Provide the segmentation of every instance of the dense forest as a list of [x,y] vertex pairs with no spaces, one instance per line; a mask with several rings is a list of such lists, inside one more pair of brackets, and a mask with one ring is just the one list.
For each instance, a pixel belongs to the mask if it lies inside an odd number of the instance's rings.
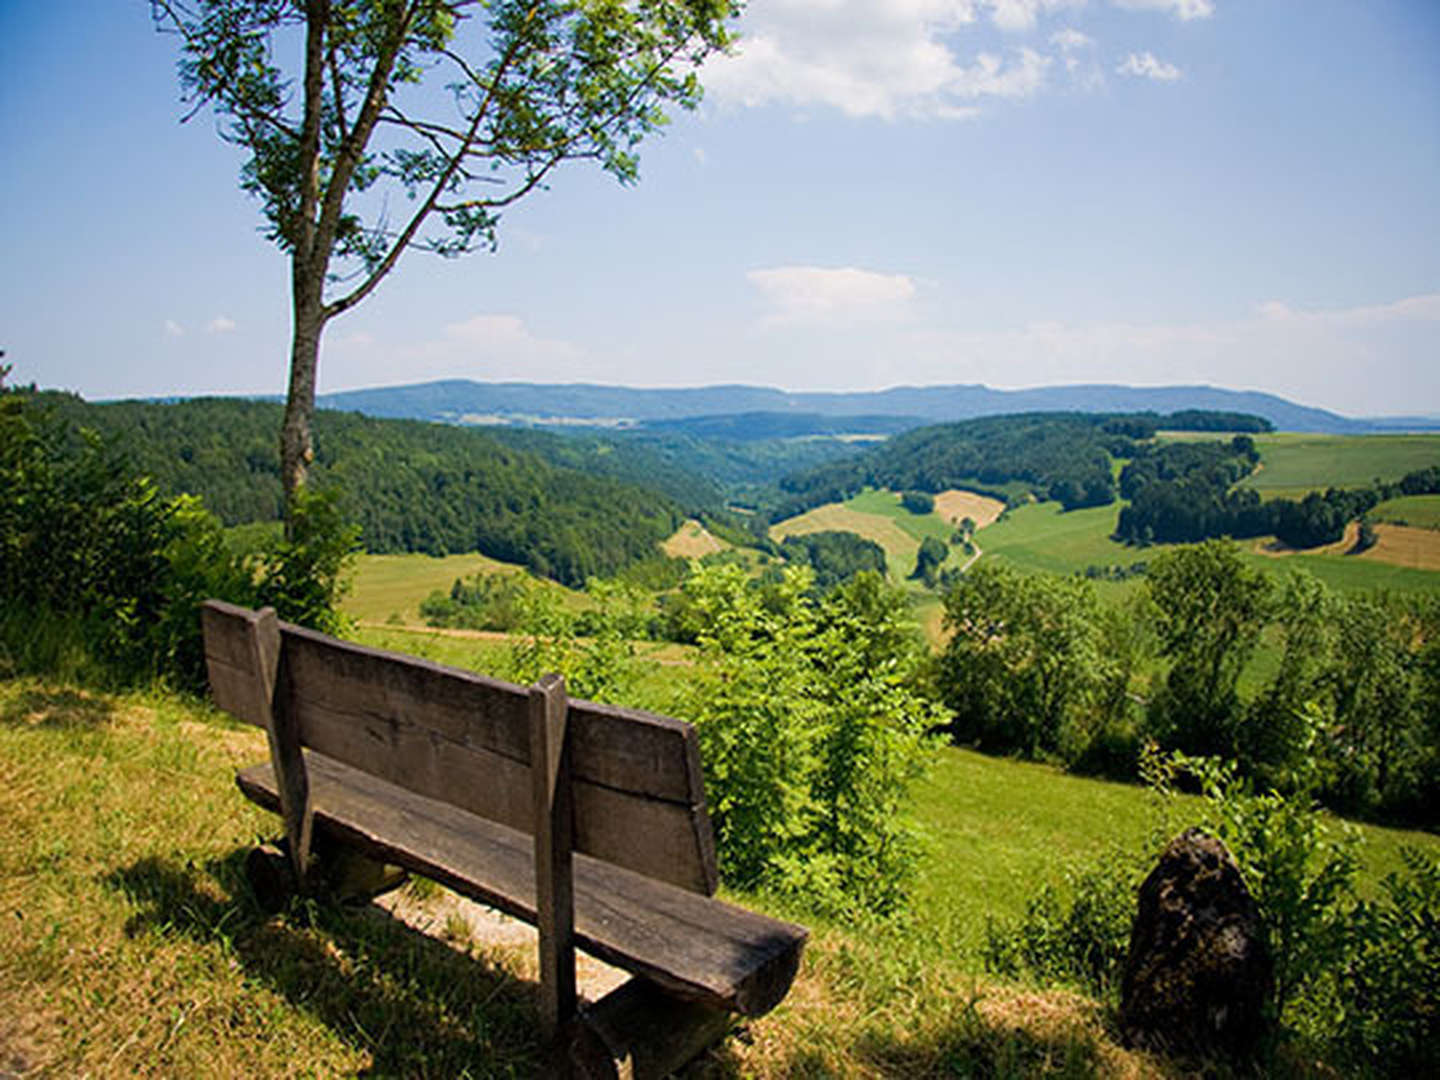
[[[378,420],[347,413],[323,412],[317,415],[313,485],[340,491],[340,511],[360,528],[361,544],[371,552],[421,552],[434,555],[473,550],[524,566],[572,586],[655,556],[657,546],[686,515],[680,504],[662,493],[549,462],[539,455],[504,443],[483,431],[414,421]],[[227,525],[279,519],[281,494],[275,434],[281,417],[279,404],[231,399],[199,399],[173,404],[134,402],[91,405],[72,395],[46,394],[39,399],[71,425],[95,430],[138,472],[151,477],[162,495],[195,494]]]
[[771,517],[778,520],[825,503],[847,499],[868,486],[936,492],[958,487],[1006,498],[1023,495],[1058,501],[1066,510],[1112,503],[1116,495],[1111,459],[1132,456],[1139,441],[1152,438],[1158,430],[1190,430],[1267,431],[1271,426],[1260,417],[1190,410],[1165,416],[1151,414],[1030,413],[931,426],[909,431],[864,454],[784,478],[780,484],[785,496]]
[[1293,548],[1308,548],[1341,541],[1346,526],[1384,500],[1397,496],[1440,493],[1440,467],[1417,470],[1392,483],[1376,482],[1368,487],[1310,492],[1302,500],[1276,499],[1262,502],[1256,490],[1233,486],[1254,470],[1260,458],[1250,437],[1239,434],[1227,442],[1180,442],[1137,445],[1133,458],[1120,473],[1120,494],[1131,503],[1120,511],[1115,539],[1138,544],[1192,542],[1221,537],[1244,538],[1272,535]]

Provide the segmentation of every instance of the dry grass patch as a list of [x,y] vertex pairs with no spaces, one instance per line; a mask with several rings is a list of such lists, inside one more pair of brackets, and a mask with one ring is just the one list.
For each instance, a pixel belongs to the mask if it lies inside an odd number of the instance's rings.
[[684,522],[675,533],[662,544],[662,549],[666,555],[672,558],[699,558],[726,550],[731,546],[710,533],[701,522],[691,519]]
[[1430,570],[1440,570],[1440,530],[1382,523],[1374,526],[1377,539],[1376,545],[1359,556],[1364,559],[1417,569]]
[[934,496],[935,512],[947,521],[957,525],[966,517],[972,518],[978,528],[983,528],[993,523],[1005,508],[1005,504],[999,500],[968,491],[951,489]]

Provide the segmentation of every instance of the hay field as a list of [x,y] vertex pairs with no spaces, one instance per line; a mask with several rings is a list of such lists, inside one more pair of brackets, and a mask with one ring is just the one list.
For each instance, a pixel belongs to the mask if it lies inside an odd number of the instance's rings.
[[665,554],[672,558],[699,558],[728,549],[731,545],[714,536],[698,520],[690,519],[683,523],[676,532],[661,545]]
[[1421,570],[1440,571],[1440,530],[1382,523],[1375,526],[1377,543],[1358,558]]
[[778,543],[788,536],[798,536],[827,531],[844,531],[853,533],[878,544],[885,550],[889,575],[895,581],[901,581],[914,566],[920,541],[900,527],[892,518],[856,509],[849,503],[831,503],[811,510],[801,515],[775,524],[770,529],[770,537]]
[[983,528],[993,523],[1006,506],[999,500],[972,492],[952,488],[935,496],[935,512],[946,521],[956,525],[966,517],[972,518],[978,528]]

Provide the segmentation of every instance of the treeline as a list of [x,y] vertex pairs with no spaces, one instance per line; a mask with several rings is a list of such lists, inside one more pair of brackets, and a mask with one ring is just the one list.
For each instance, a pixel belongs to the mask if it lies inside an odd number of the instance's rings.
[[157,679],[199,690],[205,679],[198,604],[212,597],[252,606],[274,605],[282,618],[329,631],[340,625],[334,606],[343,589],[343,569],[355,546],[355,530],[345,524],[330,493],[302,493],[293,507],[287,536],[272,535],[250,549],[236,549],[223,534],[219,522],[193,495],[163,496],[117,447],[80,428],[31,393],[6,389],[0,366],[0,674],[35,672],[97,685],[125,685]]
[[[552,463],[478,430],[401,420],[377,420],[350,413],[320,412],[315,421],[316,457],[311,470],[312,486],[341,492],[340,511],[359,526],[362,546],[370,552],[420,552],[433,555],[473,551],[519,564],[569,585],[579,585],[593,575],[607,576],[655,555],[657,546],[686,516],[677,502],[658,492]],[[279,404],[228,399],[204,399],[171,404],[133,402],[90,404],[70,395],[44,394],[39,396],[74,427],[92,428],[116,447],[137,473],[152,477],[162,495],[195,494],[227,525],[278,520],[282,507],[275,433],[281,420]]]
[[843,501],[869,486],[935,492],[960,487],[1013,501],[1017,495],[1057,501],[1067,510],[1109,504],[1117,497],[1111,461],[1132,456],[1139,445],[1163,428],[1178,430],[1269,430],[1268,422],[1258,417],[1189,411],[1163,416],[1152,413],[1122,414],[1036,413],[981,418],[959,423],[929,426],[900,434],[867,453],[782,479],[782,499],[772,511],[772,520],[779,520],[828,502]]
[[[1246,565],[1233,543],[1213,541],[1165,551],[1149,561],[1138,597],[1125,609],[1102,608],[1089,580],[1024,574],[985,560],[956,583],[944,598],[946,626],[953,635],[936,662],[936,684],[953,715],[953,738],[991,751],[1057,759],[1076,771],[1134,779],[1142,744],[1232,760],[1263,788],[1312,791],[1336,812],[1435,826],[1440,820],[1440,601],[1433,597],[1338,595],[1301,571],[1277,587],[1269,576]],[[1253,692],[1243,694],[1241,680],[1263,636],[1280,642],[1281,658],[1273,675]]]
[[1414,471],[1395,483],[1378,482],[1368,487],[1310,492],[1302,500],[1278,499],[1262,502],[1256,491],[1233,486],[1253,471],[1260,458],[1252,440],[1243,434],[1224,442],[1141,444],[1133,457],[1120,474],[1120,494],[1131,502],[1120,511],[1115,539],[1136,544],[1192,542],[1219,537],[1246,538],[1272,534],[1291,547],[1308,548],[1340,541],[1348,523],[1363,515],[1380,502],[1399,495],[1440,493],[1440,466]]

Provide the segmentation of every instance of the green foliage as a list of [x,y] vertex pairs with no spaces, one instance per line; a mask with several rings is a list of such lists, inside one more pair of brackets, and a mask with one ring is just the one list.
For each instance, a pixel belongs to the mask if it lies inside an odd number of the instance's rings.
[[[684,520],[680,508],[667,497],[602,475],[591,476],[505,444],[479,430],[326,412],[316,417],[316,456],[309,468],[310,485],[340,491],[340,510],[360,527],[364,549],[373,553],[414,551],[434,555],[476,550],[578,588],[591,576],[611,576],[629,565],[657,557],[657,546]],[[227,525],[279,519],[282,502],[280,471],[274,436],[281,419],[280,407],[272,403],[213,399],[166,404],[131,402],[91,405],[74,398],[41,395],[72,423],[95,428],[139,471],[153,477],[162,494],[199,494]]]
[[1149,723],[1160,743],[1193,753],[1235,755],[1243,713],[1237,690],[1238,678],[1253,652],[1269,613],[1270,581],[1245,563],[1232,543],[1209,541],[1201,544],[1171,549],[1149,562],[1147,586],[1155,607],[1160,655],[1172,662],[1163,685],[1150,704]]
[[468,579],[456,579],[448,594],[438,591],[432,592],[419,606],[420,615],[433,627],[507,632],[519,628],[523,622],[524,603],[532,588],[524,576],[518,573],[498,571],[477,573]]
[[162,676],[194,690],[204,685],[204,665],[197,605],[210,596],[249,605],[274,604],[283,617],[324,629],[334,629],[345,559],[354,539],[343,525],[333,495],[307,495],[299,505],[291,537],[275,539],[255,554],[230,545],[216,518],[191,496],[162,497],[148,477],[137,474],[112,445],[68,420],[46,400],[0,388],[0,591],[5,603],[0,625],[6,667],[22,671],[40,671],[102,683],[129,683]]
[[918,515],[926,515],[934,512],[935,505],[933,495],[918,491],[904,491],[901,497],[901,505],[910,513]]
[[910,576],[914,579],[920,580],[932,588],[938,581],[941,566],[949,554],[946,543],[934,537],[925,537],[917,551],[916,564]]
[[[1105,414],[1033,413],[1008,416],[985,417],[959,423],[927,426],[900,434],[865,454],[782,479],[780,487],[789,497],[771,517],[776,521],[828,502],[843,501],[867,486],[919,492],[938,492],[957,487],[1006,498],[1013,493],[1058,501],[1066,510],[1110,504],[1115,496],[1110,449],[1129,451],[1130,439],[1104,430],[1116,418]],[[1004,490],[1013,484],[1019,492]]]
[[984,560],[958,581],[944,597],[946,627],[952,635],[937,663],[937,682],[946,705],[955,714],[951,727],[955,739],[996,751],[1041,756],[1058,752],[1066,726],[1083,723],[1082,715],[1100,700],[1111,701],[1115,693],[1100,694],[1103,679],[1097,605],[1092,587],[1081,579],[1022,574],[1002,563]]
[[512,639],[509,676],[518,682],[531,683],[551,672],[565,676],[568,692],[580,698],[616,704],[627,700],[637,676],[636,641],[644,637],[650,617],[648,598],[626,585],[595,580],[586,585],[593,606],[579,617],[563,605],[555,590],[546,588],[527,588],[516,598],[520,635]]
[[824,592],[866,571],[874,571],[882,576],[887,572],[885,550],[878,544],[849,531],[823,531],[785,537],[780,546],[781,555],[794,566],[807,566],[812,570],[814,590]]
[[337,605],[349,586],[345,573],[359,547],[359,528],[347,522],[341,510],[339,492],[309,488],[297,492],[291,503],[286,533],[263,550],[256,590],[257,603],[275,608],[280,618],[329,633],[338,633],[345,625]]
[[1346,916],[1347,948],[1337,972],[1335,1002],[1340,1014],[1335,1038],[1346,1057],[1354,1066],[1396,1077],[1424,1076],[1440,1058],[1440,861],[1412,848],[1402,851],[1406,872],[1389,874],[1383,882],[1384,900],[1360,901]]
[[916,637],[904,620],[905,602],[874,573],[863,573],[818,602],[812,598],[808,572],[790,569],[773,586],[753,586],[738,566],[698,568],[683,587],[704,659],[685,699],[685,714],[697,723],[723,875],[737,887],[767,886],[801,894],[826,909],[887,912],[903,905],[915,866],[916,844],[905,811],[909,787],[924,769],[929,754],[925,734],[936,718],[930,705],[914,690],[920,658]]
[[1028,975],[1043,982],[1059,982],[1077,986],[1094,997],[1113,1002],[1118,994],[1128,949],[1137,891],[1146,869],[1142,860],[1118,850],[1082,868],[1066,870],[1064,889],[1045,883],[1027,904],[1023,917],[1013,922],[988,918],[981,953],[986,970],[1013,978]]

